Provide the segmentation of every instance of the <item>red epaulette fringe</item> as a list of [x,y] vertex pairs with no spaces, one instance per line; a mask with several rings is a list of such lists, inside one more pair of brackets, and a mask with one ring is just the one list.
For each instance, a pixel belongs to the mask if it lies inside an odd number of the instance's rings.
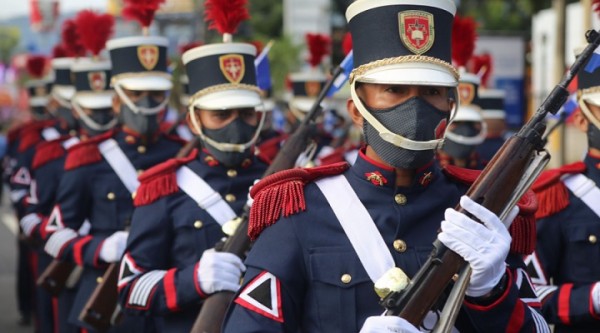
[[539,219],[547,217],[557,213],[565,209],[570,204],[568,190],[560,178],[565,174],[582,173],[586,170],[585,162],[578,162],[563,166],[557,169],[549,170],[541,174],[532,186],[532,189],[535,193],[540,204],[540,206],[536,214],[536,218]]
[[67,156],[65,162],[65,170],[72,170],[84,166],[100,162],[102,160],[102,156],[99,150],[98,146],[101,142],[110,138],[115,134],[116,130],[110,130],[105,133],[93,137],[85,141],[83,141],[69,148],[67,152]]
[[36,151],[33,160],[32,165],[32,169],[35,170],[51,161],[58,159],[65,155],[66,151],[62,145],[63,139],[58,139],[50,141],[46,142],[43,142],[36,147]]
[[288,135],[286,134],[282,134],[275,137],[268,139],[261,143],[258,147],[258,153],[257,157],[262,161],[270,165],[275,158],[281,147],[281,143],[287,139]]
[[141,174],[139,178],[141,185],[137,188],[134,204],[137,207],[150,204],[163,197],[178,192],[179,188],[177,184],[176,172],[179,167],[195,159],[198,154],[198,150],[194,149],[189,155],[183,158],[179,158],[171,159],[155,166]]
[[304,186],[308,183],[323,177],[341,174],[350,167],[346,162],[306,169],[296,168],[282,171],[268,176],[252,187],[250,194],[254,201],[250,212],[248,232],[249,237],[253,240],[257,238],[264,229],[272,225],[280,218],[289,216],[306,210],[306,202],[304,196]]

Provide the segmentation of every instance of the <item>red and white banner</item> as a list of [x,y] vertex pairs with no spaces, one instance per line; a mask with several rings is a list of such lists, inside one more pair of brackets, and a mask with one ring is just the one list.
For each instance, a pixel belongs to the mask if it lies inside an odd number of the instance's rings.
[[52,30],[58,18],[59,14],[59,0],[30,0],[30,18],[32,30],[38,32],[42,32]]

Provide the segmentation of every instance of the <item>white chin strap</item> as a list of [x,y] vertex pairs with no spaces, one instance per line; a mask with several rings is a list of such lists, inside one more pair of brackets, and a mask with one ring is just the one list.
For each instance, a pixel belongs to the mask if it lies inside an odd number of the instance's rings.
[[125,93],[119,83],[114,84],[114,89],[118,95],[122,102],[123,102],[135,113],[140,113],[144,115],[152,115],[157,113],[165,109],[169,101],[168,95],[167,97],[166,95],[164,101],[159,104],[158,106],[151,108],[139,107],[134,104]]
[[469,145],[474,146],[483,143],[487,135],[487,124],[484,122],[480,122],[481,126],[481,130],[478,135],[474,136],[465,136],[454,133],[450,130],[445,132],[445,138],[457,143],[465,145]]
[[[197,132],[200,139],[209,144],[218,150],[224,152],[237,152],[241,153],[245,151],[251,147],[256,142],[261,131],[266,117],[264,114],[262,115],[257,128],[253,137],[251,140],[243,144],[235,144],[222,142],[218,142],[210,138],[203,133],[202,128],[197,118],[192,101],[188,107],[189,111],[193,129]],[[263,112],[261,111],[255,111],[258,112]]]
[[[440,148],[443,144],[444,138],[426,141],[415,141],[404,137],[389,130],[370,113],[365,107],[356,92],[355,85],[356,81],[353,81],[350,88],[351,96],[358,110],[366,121],[377,130],[381,138],[385,141],[399,147],[410,150],[415,151],[432,150]],[[448,125],[454,116],[457,108],[457,103],[456,102],[451,112],[451,114]]]
[[85,124],[92,129],[98,131],[108,131],[116,125],[118,121],[116,117],[108,123],[103,125],[98,124],[85,113],[75,99],[72,104],[73,108]]
[[69,109],[72,107],[71,102],[70,102],[59,95],[56,91],[52,91],[51,95],[62,107],[69,108]]
[[578,102],[579,105],[582,111],[586,116],[588,120],[594,124],[599,130],[600,128],[600,122],[593,114],[589,109],[587,105],[588,101],[586,101],[584,97],[581,97]]

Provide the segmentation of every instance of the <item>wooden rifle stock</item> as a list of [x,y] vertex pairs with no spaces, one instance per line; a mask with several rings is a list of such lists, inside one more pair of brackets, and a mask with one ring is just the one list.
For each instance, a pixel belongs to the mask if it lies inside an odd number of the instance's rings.
[[[276,172],[293,168],[298,157],[305,150],[309,143],[310,139],[314,136],[316,132],[314,124],[314,120],[321,110],[320,103],[326,96],[334,81],[343,71],[342,67],[337,67],[332,76],[323,88],[309,112],[291,136],[287,139],[271,164],[265,172],[263,178]],[[203,301],[201,310],[192,328],[191,333],[220,333],[222,324],[226,314],[226,311],[233,298],[234,293],[221,291],[211,295]],[[235,254],[241,258],[245,258],[245,254],[250,247],[251,242],[247,234],[248,226],[248,216],[250,208],[246,206],[240,222],[235,231],[225,242],[221,251]]]
[[[521,179],[537,156],[545,153],[543,135],[545,128],[545,118],[548,113],[556,113],[568,98],[567,87],[579,70],[600,44],[600,34],[590,29],[586,34],[589,44],[562,79],[538,109],[534,115],[517,134],[512,137],[504,144],[467,192],[468,196],[499,216],[508,210],[514,202],[515,191],[523,184]],[[387,310],[385,315],[398,315],[418,327],[422,322],[426,315],[439,299],[454,276],[468,264],[459,255],[445,247],[442,243],[436,240],[434,244],[434,249],[430,257],[403,291],[391,293],[384,298],[381,303]],[[457,206],[458,211],[465,212],[461,207]]]
[[58,296],[65,287],[73,287],[76,283],[81,272],[81,268],[78,268],[76,264],[72,262],[61,261],[56,259],[54,259],[39,277],[36,282],[37,286],[44,289],[54,297]]
[[99,331],[106,331],[113,325],[118,323],[121,318],[120,308],[118,305],[118,295],[117,286],[119,270],[119,263],[111,263],[103,275],[102,280],[95,289],[82,310],[78,319],[90,325]]

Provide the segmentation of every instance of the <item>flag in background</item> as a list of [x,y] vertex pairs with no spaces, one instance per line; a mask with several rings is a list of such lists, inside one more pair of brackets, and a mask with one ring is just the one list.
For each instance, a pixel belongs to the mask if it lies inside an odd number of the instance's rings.
[[590,73],[593,73],[599,66],[600,68],[600,47],[595,49],[592,55],[584,69],[586,71]]
[[272,86],[270,68],[268,54],[273,44],[273,41],[269,41],[269,42],[259,55],[255,59],[254,63],[255,65],[257,84],[260,89],[266,91],[270,90]]
[[346,56],[341,63],[340,66],[343,70],[343,71],[336,79],[328,92],[327,96],[329,97],[333,96],[336,92],[340,90],[343,85],[348,81],[351,72],[353,68],[353,51],[351,50]]

